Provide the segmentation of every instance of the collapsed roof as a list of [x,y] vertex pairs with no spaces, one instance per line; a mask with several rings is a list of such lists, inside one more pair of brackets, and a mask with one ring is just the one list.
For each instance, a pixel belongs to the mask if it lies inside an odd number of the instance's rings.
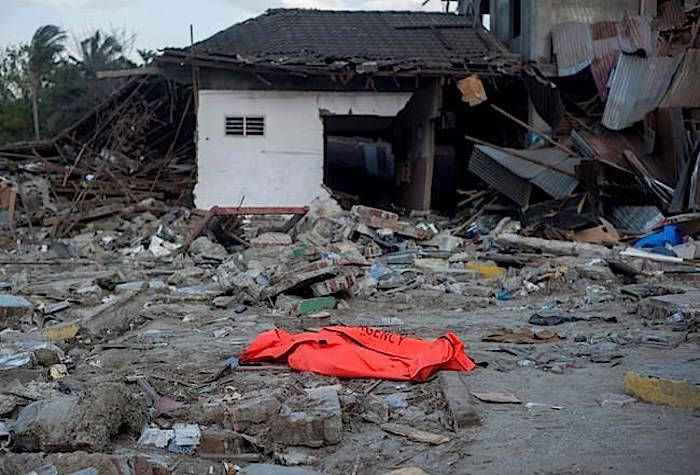
[[166,48],[160,61],[201,60],[288,70],[301,69],[319,72],[353,71],[360,74],[367,73],[409,71],[427,74],[464,74],[468,72],[497,72],[517,63],[517,59],[492,35],[471,17],[433,12],[362,11],[330,11],[303,9],[273,9],[257,17],[232,26],[189,48]]

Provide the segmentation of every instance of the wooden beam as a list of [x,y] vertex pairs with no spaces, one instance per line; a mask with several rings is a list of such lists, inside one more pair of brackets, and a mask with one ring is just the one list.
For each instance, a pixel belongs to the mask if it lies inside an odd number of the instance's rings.
[[106,79],[127,77],[143,75],[160,74],[161,72],[158,67],[150,66],[151,67],[137,68],[125,69],[111,70],[97,71],[96,76],[99,79]]
[[529,125],[499,107],[495,105],[491,104],[492,108],[509,119],[533,133],[541,137],[546,141],[552,145],[562,150],[574,158],[578,156],[574,151],[560,143],[552,139],[545,134],[538,131]]

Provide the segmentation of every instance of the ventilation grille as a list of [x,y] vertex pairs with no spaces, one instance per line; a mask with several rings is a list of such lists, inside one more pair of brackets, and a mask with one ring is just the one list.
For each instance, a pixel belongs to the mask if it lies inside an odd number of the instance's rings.
[[265,132],[265,126],[264,117],[260,116],[227,116],[225,119],[225,135],[230,136],[264,136]]

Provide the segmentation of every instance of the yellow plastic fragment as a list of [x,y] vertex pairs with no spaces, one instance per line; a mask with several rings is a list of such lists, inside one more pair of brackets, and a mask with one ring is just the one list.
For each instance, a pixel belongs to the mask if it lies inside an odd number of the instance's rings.
[[69,323],[54,326],[42,330],[42,334],[54,343],[69,340],[75,337],[80,330],[80,326],[76,323]]
[[484,263],[469,261],[465,262],[465,268],[469,270],[473,270],[487,278],[499,278],[503,277],[504,273],[504,269],[495,264]]

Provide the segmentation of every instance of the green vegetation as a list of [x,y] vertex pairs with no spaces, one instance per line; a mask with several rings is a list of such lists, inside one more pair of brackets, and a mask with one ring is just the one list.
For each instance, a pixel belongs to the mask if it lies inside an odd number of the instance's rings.
[[[121,32],[106,34],[98,29],[85,38],[74,40],[75,47],[69,47],[67,34],[56,25],[45,25],[38,28],[28,43],[0,47],[0,144],[50,138],[76,121],[123,83],[123,80],[97,80],[97,72],[105,70],[139,67],[126,57],[134,39]],[[143,66],[150,64],[156,52],[149,50],[138,50]]]

